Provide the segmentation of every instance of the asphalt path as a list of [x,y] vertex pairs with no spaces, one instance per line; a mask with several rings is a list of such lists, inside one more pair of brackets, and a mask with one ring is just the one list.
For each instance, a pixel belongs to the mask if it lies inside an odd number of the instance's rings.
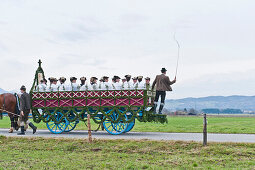
[[[111,135],[109,134],[105,131],[98,131],[96,132],[92,132],[92,138],[97,139],[116,139],[139,140],[143,140],[141,139],[148,140],[159,140],[172,141],[170,140],[177,141],[191,141],[202,142],[203,138],[203,134],[201,133],[173,133],[151,132],[130,132],[119,135]],[[243,142],[248,143],[255,143],[255,134],[214,134],[208,133],[208,142],[235,142],[239,143]],[[54,134],[50,132],[47,130],[39,130],[34,134],[32,134],[32,130],[30,129],[29,129],[24,136],[21,135],[21,137],[34,137],[55,138],[68,138],[83,139],[88,137],[88,132],[86,131],[76,131],[76,130],[66,133],[58,134]],[[8,133],[8,129],[0,129],[0,135],[1,135],[9,137],[15,137],[19,136],[16,131],[13,133]]]

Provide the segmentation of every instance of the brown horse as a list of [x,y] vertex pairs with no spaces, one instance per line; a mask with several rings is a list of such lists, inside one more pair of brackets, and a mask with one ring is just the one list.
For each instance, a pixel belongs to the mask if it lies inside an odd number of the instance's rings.
[[[4,93],[6,94],[1,94],[0,97],[0,109],[3,109],[9,112],[8,115],[10,117],[11,123],[11,127],[9,131],[9,133],[12,133],[14,129],[17,130],[19,129],[19,127],[17,123],[18,121],[18,116],[14,114],[19,114],[18,111],[17,107],[17,103],[16,96],[14,94],[8,93]],[[1,113],[5,111],[0,110],[0,114]],[[11,113],[15,113],[13,114]]]

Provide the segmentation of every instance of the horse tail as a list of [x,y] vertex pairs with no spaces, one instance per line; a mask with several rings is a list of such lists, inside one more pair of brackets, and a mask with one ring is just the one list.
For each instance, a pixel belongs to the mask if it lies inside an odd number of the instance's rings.
[[20,115],[20,102],[19,97],[17,93],[14,93],[14,95],[16,99],[15,112],[15,114]]

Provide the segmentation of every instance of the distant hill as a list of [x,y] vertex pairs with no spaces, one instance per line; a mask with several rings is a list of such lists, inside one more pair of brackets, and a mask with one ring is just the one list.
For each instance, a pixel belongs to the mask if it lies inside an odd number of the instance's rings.
[[166,103],[165,108],[173,110],[178,109],[182,109],[187,108],[187,109],[191,108],[195,108],[198,110],[209,108],[227,109],[228,108],[238,109],[245,110],[250,110],[255,111],[255,96],[240,96],[234,95],[236,96],[226,96],[228,97],[220,96],[213,96],[197,98],[188,98],[173,100],[166,100]]
[[7,91],[1,88],[0,89],[0,94],[6,93],[10,93],[14,94],[15,93],[19,93],[19,91],[17,90]]

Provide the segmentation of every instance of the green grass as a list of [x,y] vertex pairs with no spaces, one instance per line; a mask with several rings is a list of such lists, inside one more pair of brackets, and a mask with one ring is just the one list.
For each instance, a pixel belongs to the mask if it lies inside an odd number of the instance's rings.
[[251,144],[219,143],[209,143],[208,147],[203,147],[201,143],[192,142],[168,141],[170,142],[160,141],[150,141],[144,140],[140,141],[118,140],[94,140],[92,144],[87,143],[87,140],[64,139],[27,138],[17,138],[0,136],[0,169],[168,169],[172,168],[187,169],[197,168],[202,169],[219,169],[221,168],[228,169],[232,168],[237,169],[255,169],[255,144]]
[[[152,123],[144,123],[137,121],[133,130],[131,131],[150,132],[202,132],[203,128],[203,117],[194,116],[177,116],[175,117],[168,117],[168,124]],[[211,133],[255,133],[255,117],[208,117],[208,132]],[[0,120],[0,128],[10,128],[10,122],[8,117],[6,117],[2,120]],[[87,130],[86,126],[82,121],[77,125],[76,130]],[[39,124],[34,124],[40,129],[47,129],[45,123],[41,123]],[[93,123],[92,125],[92,129],[96,129],[97,125]]]

